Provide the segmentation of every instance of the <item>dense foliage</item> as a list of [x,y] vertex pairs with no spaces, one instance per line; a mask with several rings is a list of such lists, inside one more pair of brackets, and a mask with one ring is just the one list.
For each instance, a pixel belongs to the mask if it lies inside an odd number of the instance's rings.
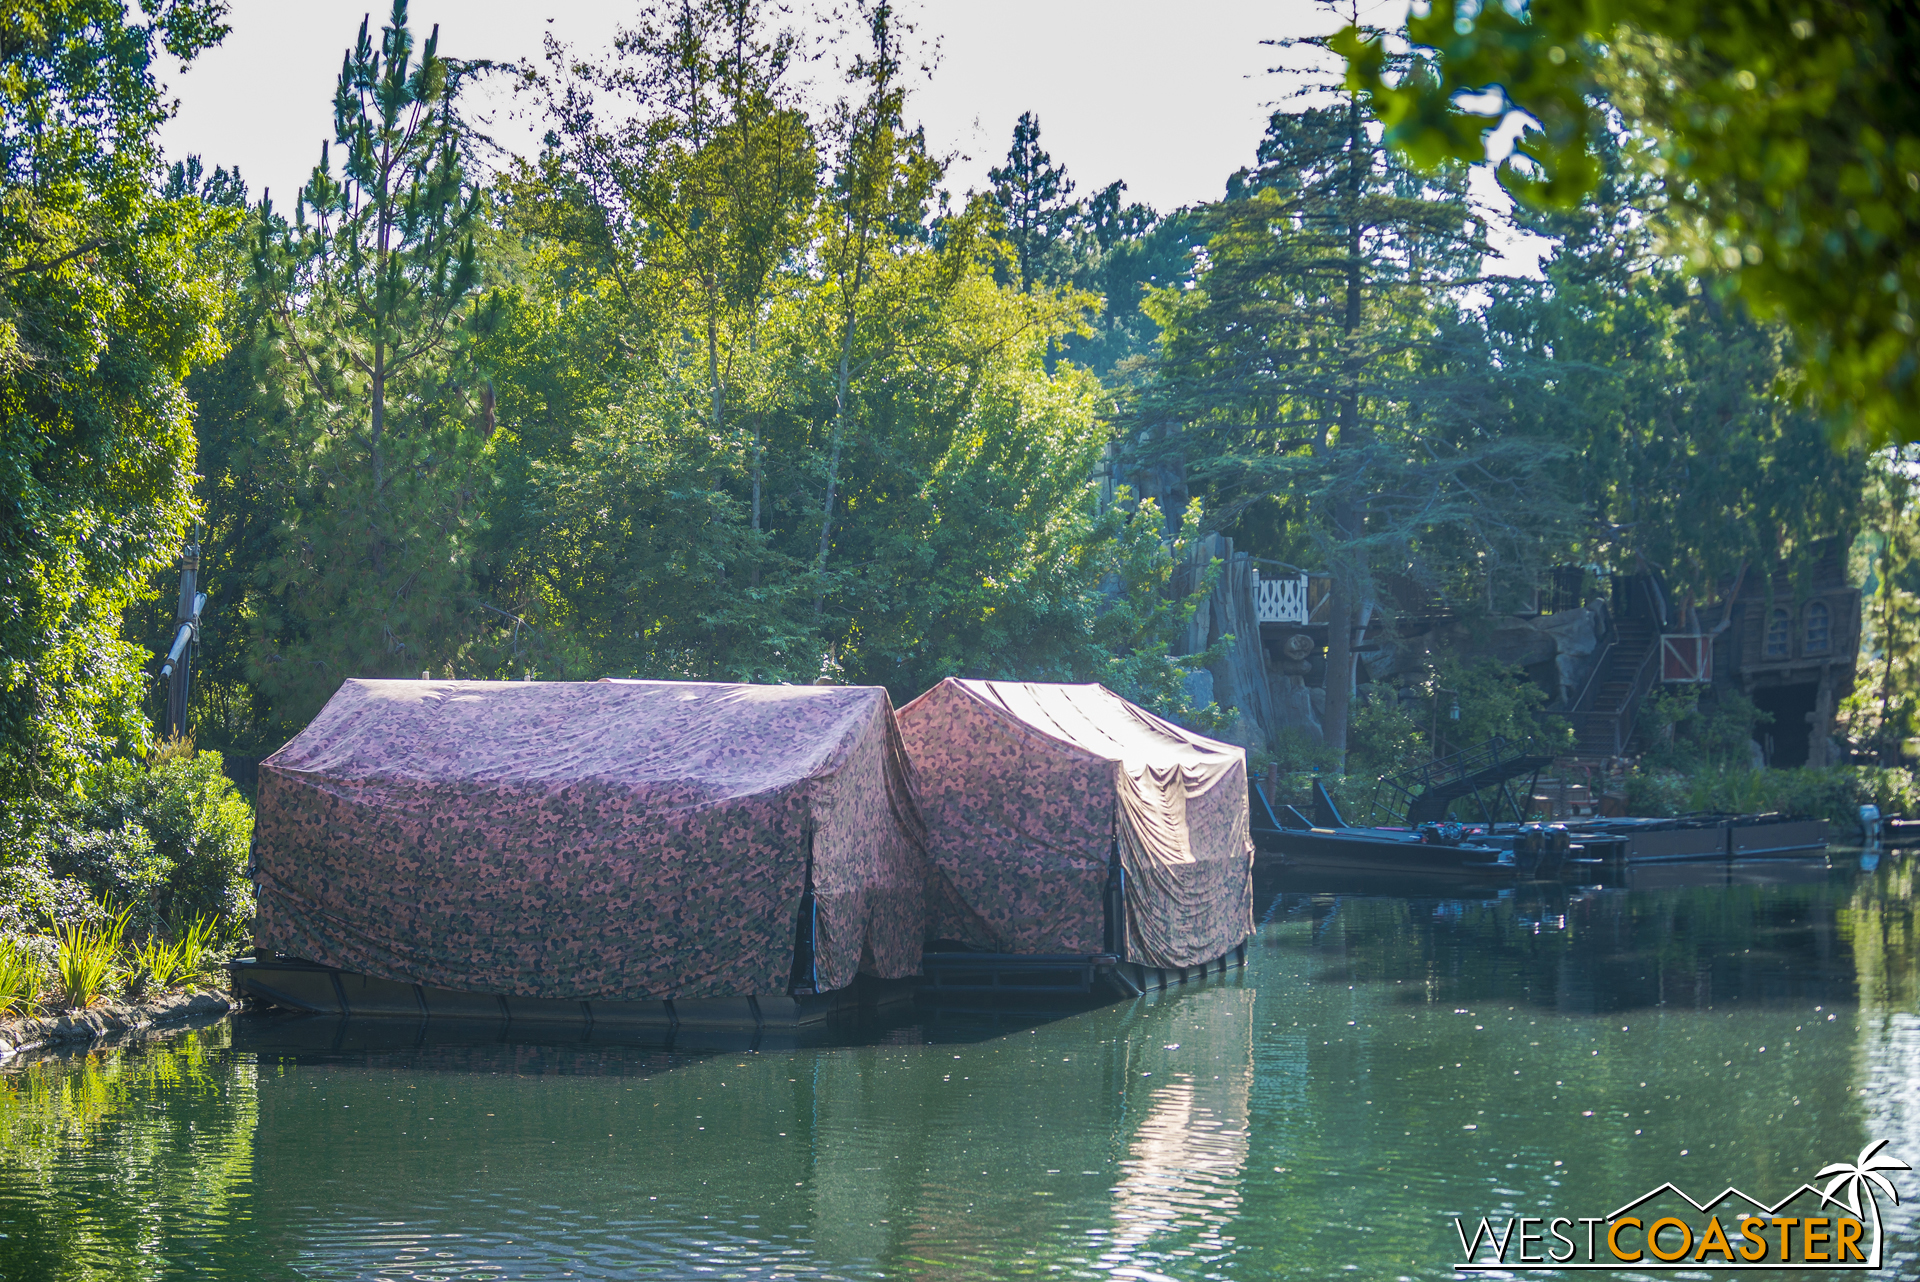
[[[1153,503],[1101,492],[1092,477],[1111,437],[1102,380],[1061,352],[1090,337],[1098,296],[1063,283],[1020,282],[996,201],[945,204],[939,165],[906,122],[905,29],[885,5],[866,10],[865,48],[845,61],[841,96],[819,108],[788,85],[795,41],[761,4],[717,2],[652,10],[603,58],[554,47],[520,82],[553,122],[545,150],[482,188],[460,166],[468,131],[454,91],[470,67],[430,49],[410,72],[404,6],[378,39],[364,31],[342,75],[336,149],[419,160],[335,181],[323,160],[292,224],[259,207],[252,270],[241,297],[246,354],[202,375],[206,494],[227,620],[212,624],[197,706],[224,746],[261,752],[303,722],[346,673],[572,677],[619,675],[809,682],[823,677],[886,684],[903,701],[949,673],[1103,681],[1176,714],[1193,713],[1166,645],[1192,607],[1166,591],[1185,536]],[[403,210],[382,268],[381,199]],[[1142,227],[1151,219],[1117,208],[1106,223]]]
[[105,908],[130,910],[128,925],[136,936],[176,929],[204,916],[229,936],[243,932],[252,912],[252,890],[245,871],[253,823],[251,808],[223,772],[222,755],[169,740],[148,763],[112,759],[88,771],[74,795],[29,814],[14,812],[0,831],[0,935],[31,933],[49,924],[96,919]]
[[218,297],[194,252],[221,217],[199,200],[166,199],[158,187],[156,130],[168,111],[154,66],[164,54],[185,60],[224,34],[214,0],[177,0],[137,22],[117,0],[0,6],[0,378],[0,799],[63,786],[121,742],[143,743],[141,653],[121,632],[121,613],[143,595],[149,573],[174,558],[195,511],[190,492],[194,453],[190,406],[181,384],[190,368],[218,353]]
[[[1470,196],[1466,144],[1419,153],[1419,127],[1460,127],[1421,94],[1434,56],[1379,44],[1351,86],[1324,78],[1334,39],[1289,44],[1315,66],[1217,200],[1163,213],[1126,200],[1123,181],[1082,192],[1027,112],[982,192],[958,194],[914,119],[918,37],[890,4],[861,0],[839,45],[817,41],[771,0],[646,3],[609,51],[549,47],[540,63],[508,68],[451,54],[462,33],[418,35],[403,1],[350,36],[318,165],[289,209],[252,200],[237,172],[159,157],[159,51],[186,59],[222,35],[219,3],[64,3],[0,7],[6,193],[0,200],[0,781],[14,928],[93,919],[103,897],[135,908],[134,934],[244,916],[244,803],[219,780],[216,756],[150,752],[148,658],[172,633],[171,561],[198,525],[210,609],[198,642],[191,721],[235,773],[300,729],[345,676],[650,677],[885,684],[901,702],[948,674],[1098,682],[1202,729],[1232,729],[1185,678],[1209,656],[1175,655],[1205,587],[1180,568],[1197,539],[1223,533],[1262,561],[1327,576],[1324,735],[1252,744],[1261,762],[1370,777],[1481,735],[1545,733],[1538,687],[1511,665],[1436,653],[1397,689],[1369,685],[1355,638],[1441,612],[1471,629],[1530,603],[1548,565],[1617,572],[1655,564],[1700,602],[1859,533],[1874,671],[1852,708],[1854,734],[1891,756],[1914,732],[1916,556],[1904,463],[1829,448],[1829,421],[1788,395],[1806,369],[1838,387],[1859,325],[1766,321],[1767,271],[1802,270],[1784,251],[1694,261],[1680,231],[1727,207],[1703,170],[1697,210],[1650,168],[1640,134],[1579,134],[1576,151],[1539,156],[1585,195],[1517,215],[1553,247],[1536,279],[1489,275],[1490,212]],[[547,127],[536,155],[493,163],[462,95],[482,75],[510,78]],[[1720,745],[1658,769],[1740,770],[1733,714],[1657,706],[1650,742]],[[1652,40],[1589,54],[1631,78],[1664,57],[1684,91],[1696,67]],[[1868,330],[1905,308],[1898,280],[1859,314]],[[1535,38],[1487,5],[1476,28]],[[1832,264],[1882,253],[1860,232]]]
[[462,167],[456,95],[462,69],[437,56],[437,36],[416,52],[401,0],[376,49],[365,20],[342,67],[335,98],[335,131],[341,174],[335,177],[326,145],[287,227],[264,204],[257,216],[251,291],[260,309],[263,383],[279,413],[260,435],[276,462],[277,553],[261,570],[268,583],[249,675],[296,717],[315,713],[346,675],[404,676],[458,665],[471,643],[472,552],[480,493],[485,489],[486,403],[466,360],[471,296],[479,284],[475,230],[481,204]]
[[1804,350],[1802,366],[1812,385],[1872,444],[1911,439],[1920,395],[1920,347],[1912,301],[1920,286],[1920,138],[1912,73],[1920,38],[1910,7],[1884,1],[1780,5],[1769,0],[1533,0],[1527,6],[1436,0],[1409,15],[1404,36],[1426,54],[1415,72],[1395,76],[1386,35],[1350,26],[1334,46],[1349,59],[1350,81],[1377,101],[1388,142],[1425,163],[1484,160],[1487,134],[1515,111],[1531,125],[1500,169],[1508,186],[1527,200],[1567,207],[1588,198],[1597,186],[1610,105],[1635,134],[1635,152],[1647,171],[1662,179],[1658,210],[1671,247],[1697,271],[1721,273],[1758,312],[1790,320]]

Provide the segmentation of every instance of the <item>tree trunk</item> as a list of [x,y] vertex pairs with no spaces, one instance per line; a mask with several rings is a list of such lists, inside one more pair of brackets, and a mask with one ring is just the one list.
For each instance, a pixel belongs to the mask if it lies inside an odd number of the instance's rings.
[[370,381],[371,387],[370,460],[374,476],[374,492],[377,497],[384,489],[384,472],[382,454],[382,438],[384,426],[385,356],[384,344],[376,341],[374,348],[373,372]]
[[1880,763],[1884,765],[1897,764],[1899,759],[1898,747],[1889,735],[1890,718],[1891,678],[1894,655],[1893,622],[1893,589],[1888,577],[1888,564],[1890,560],[1891,538],[1889,534],[1889,543],[1882,555],[1881,568],[1881,589],[1884,599],[1881,643],[1885,651],[1881,689],[1878,755]]
[[1215,538],[1216,552],[1223,560],[1222,573],[1208,602],[1215,636],[1233,636],[1216,675],[1216,694],[1240,711],[1270,749],[1279,723],[1265,659],[1252,589],[1252,561],[1246,553],[1234,553],[1232,539]]
[[[1340,774],[1344,772],[1350,704],[1350,676],[1353,666],[1352,627],[1356,596],[1350,570],[1342,561],[1335,561],[1328,597],[1328,638],[1324,706],[1322,718],[1324,743],[1333,750]],[[1336,515],[1335,539],[1342,537],[1340,516]],[[1336,513],[1345,505],[1336,503]]]
[[710,393],[710,420],[713,439],[719,442],[724,435],[725,385],[720,373],[718,328],[715,312],[716,305],[709,296],[707,323],[707,339],[709,363]]
[[[1333,504],[1333,564],[1328,606],[1329,635],[1323,722],[1325,743],[1334,750],[1339,771],[1344,773],[1353,673],[1353,627],[1359,601],[1361,567],[1349,557],[1346,544],[1365,535],[1365,472],[1362,464],[1351,477],[1340,478]],[[1364,289],[1360,208],[1365,164],[1372,144],[1365,134],[1358,97],[1349,96],[1347,184],[1344,336],[1346,341],[1338,415],[1340,437],[1338,449],[1354,451],[1362,460],[1366,430],[1361,420],[1358,383],[1362,362],[1355,342],[1362,323]]]
[[831,439],[828,476],[823,509],[820,541],[814,566],[816,589],[813,613],[817,619],[824,609],[824,584],[821,578],[828,560],[839,469],[841,459],[850,393],[851,351],[855,326],[853,316],[848,316],[844,324],[837,373],[834,427]]
[[[1216,536],[1202,536],[1189,545],[1184,561],[1172,578],[1176,598],[1183,601],[1193,594],[1203,580],[1213,554]],[[1210,609],[1203,603],[1185,624],[1180,653],[1189,655],[1202,653],[1209,646]]]
[[757,537],[761,528],[761,515],[764,449],[760,424],[756,415],[752,441],[751,485],[751,529],[756,538],[756,549],[754,561],[750,568],[750,585],[758,587],[761,570],[757,546]]

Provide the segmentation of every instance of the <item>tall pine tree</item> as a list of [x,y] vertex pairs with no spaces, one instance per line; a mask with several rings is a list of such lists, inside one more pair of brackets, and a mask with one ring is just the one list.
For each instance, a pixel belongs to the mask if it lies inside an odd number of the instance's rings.
[[287,413],[276,444],[280,455],[281,552],[269,568],[272,606],[264,611],[254,678],[289,712],[312,711],[347,677],[472,673],[484,610],[474,596],[472,556],[492,413],[489,389],[463,361],[480,278],[474,233],[482,199],[464,173],[456,94],[464,69],[439,55],[437,29],[417,51],[404,0],[396,0],[376,49],[366,21],[343,61],[333,104],[341,172],[336,178],[327,145],[298,201],[295,221],[279,235],[269,207],[261,210],[254,282],[270,315],[262,359]]
[[[1485,229],[1467,201],[1463,170],[1425,179],[1406,170],[1382,144],[1365,96],[1323,83],[1308,88],[1313,106],[1274,114],[1255,169],[1235,177],[1226,200],[1195,212],[1204,245],[1192,289],[1162,288],[1148,305],[1165,329],[1157,384],[1142,404],[1141,462],[1176,463],[1222,529],[1280,519],[1293,561],[1312,559],[1330,574],[1323,737],[1336,756],[1345,751],[1358,637],[1381,603],[1381,575],[1432,577],[1422,545],[1442,550],[1447,564],[1496,564],[1505,550],[1531,547],[1526,479],[1547,457],[1536,443],[1511,440],[1474,411],[1485,372],[1480,338],[1459,316],[1460,292],[1479,280]],[[1324,40],[1300,40],[1292,46],[1325,54]]]
[[[1030,291],[1036,283],[1054,283],[1064,278],[1071,269],[1070,236],[1081,216],[1080,204],[1070,199],[1075,186],[1063,167],[1054,164],[1049,154],[1039,146],[1040,124],[1036,114],[1024,111],[1015,124],[1006,165],[988,170],[994,196],[1003,213],[1008,238],[1013,246],[1019,287]],[[1117,186],[1101,193],[1116,206],[1106,224],[1118,231],[1119,211]]]

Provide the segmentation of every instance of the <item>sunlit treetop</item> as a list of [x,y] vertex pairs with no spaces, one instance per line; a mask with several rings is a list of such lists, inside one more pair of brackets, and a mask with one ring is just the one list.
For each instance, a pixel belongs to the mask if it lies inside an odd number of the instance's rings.
[[1389,69],[1388,39],[1350,26],[1333,44],[1348,61],[1348,84],[1371,95],[1390,142],[1420,165],[1486,160],[1488,134],[1517,111],[1530,125],[1499,172],[1516,197],[1537,206],[1570,208],[1591,195],[1598,181],[1597,146],[1612,107],[1635,137],[1641,162],[1663,180],[1668,245],[1698,272],[1721,274],[1758,313],[1788,320],[1801,342],[1808,390],[1835,412],[1845,435],[1876,445],[1920,438],[1920,347],[1915,324],[1920,282],[1920,27],[1909,8],[1884,0],[1641,0],[1432,0],[1409,15],[1404,38],[1431,55],[1396,80]]

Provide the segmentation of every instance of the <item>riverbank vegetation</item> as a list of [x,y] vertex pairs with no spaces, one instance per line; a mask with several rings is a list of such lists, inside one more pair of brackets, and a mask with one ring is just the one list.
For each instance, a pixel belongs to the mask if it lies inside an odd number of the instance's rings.
[[104,996],[137,999],[213,978],[217,962],[245,940],[254,906],[245,864],[252,830],[252,808],[223,772],[220,753],[194,751],[178,740],[161,742],[144,763],[112,758],[77,778],[74,793],[13,811],[0,826],[0,997],[0,1014],[85,1008]]
[[[838,45],[755,0],[642,5],[614,50],[561,48],[516,67],[486,62],[456,25],[419,33],[402,3],[349,31],[331,137],[303,141],[317,162],[300,192],[270,200],[225,166],[160,154],[161,56],[188,61],[225,34],[219,0],[178,0],[144,19],[107,0],[6,14],[0,157],[11,183],[0,236],[0,498],[15,515],[0,548],[0,884],[9,937],[125,919],[117,968],[158,977],[168,948],[233,941],[247,917],[247,801],[224,781],[301,729],[345,676],[580,679],[608,675],[886,685],[901,702],[948,674],[1097,682],[1202,729],[1225,730],[1179,641],[1208,584],[1179,576],[1194,540],[1223,532],[1264,561],[1328,572],[1333,617],[1365,620],[1420,600],[1472,622],[1532,600],[1549,566],[1663,567],[1673,593],[1708,601],[1750,566],[1791,570],[1832,540],[1857,547],[1869,599],[1865,674],[1848,734],[1889,765],[1913,736],[1915,550],[1904,460],[1833,441],[1832,423],[1798,396],[1806,346],[1664,240],[1672,196],[1628,126],[1595,143],[1591,193],[1575,208],[1496,210],[1457,161],[1411,167],[1321,39],[1288,44],[1305,78],[1218,199],[1166,212],[1128,201],[1123,180],[1081,191],[1029,112],[982,190],[959,191],[915,119],[923,40],[899,11],[862,0]],[[1260,761],[1366,775],[1511,727],[1563,738],[1518,670],[1442,658],[1418,707],[1329,681],[1323,736],[1257,745]],[[200,749],[154,743],[156,654],[173,636],[174,558],[192,541],[210,606],[196,643],[188,718]],[[1650,805],[1761,789],[1743,760],[1671,754],[1734,732],[1676,715],[1654,731],[1640,786]],[[547,127],[535,154],[502,159],[468,108],[482,77],[510,80]],[[1526,231],[1545,239],[1539,273],[1503,274],[1492,248]],[[1461,718],[1438,725],[1441,691],[1460,692]],[[1891,774],[1853,792],[1906,796]]]

